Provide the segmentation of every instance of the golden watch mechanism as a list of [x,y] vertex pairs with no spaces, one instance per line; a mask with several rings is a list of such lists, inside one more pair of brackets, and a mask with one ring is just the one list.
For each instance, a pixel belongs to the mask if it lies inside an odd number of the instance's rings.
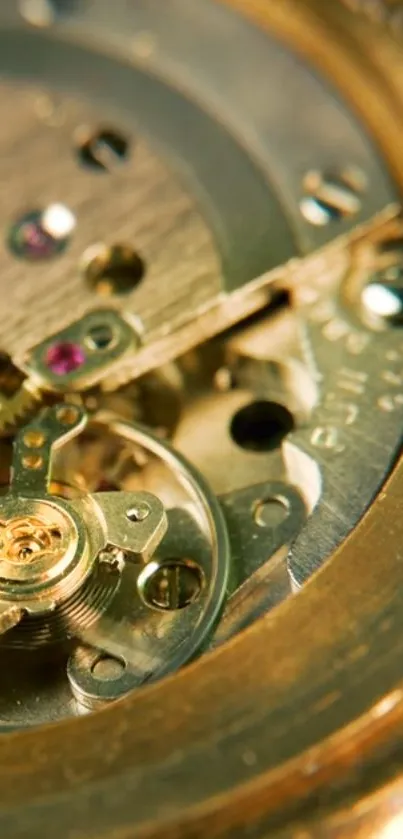
[[55,834],[62,839],[183,839],[208,836],[226,839],[400,839],[403,835],[403,466],[401,458],[403,410],[403,153],[403,3],[399,0],[157,0],[2,0],[0,7],[0,288],[2,316],[0,354],[0,834],[7,839],[34,839]]

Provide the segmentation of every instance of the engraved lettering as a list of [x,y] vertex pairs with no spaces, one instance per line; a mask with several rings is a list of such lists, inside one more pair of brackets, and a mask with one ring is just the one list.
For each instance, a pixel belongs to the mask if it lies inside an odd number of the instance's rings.
[[368,375],[362,371],[358,371],[347,368],[342,368],[339,374],[338,387],[359,396],[365,392],[365,384],[368,378]]
[[345,448],[344,444],[339,439],[340,434],[338,429],[333,426],[317,426],[312,433],[311,438],[312,444],[319,448],[339,453],[343,452]]
[[323,329],[323,336],[330,341],[336,341],[344,337],[349,333],[350,329],[349,325],[345,322],[339,319],[335,318],[326,324]]
[[399,393],[401,394],[389,395],[387,394],[382,396],[377,400],[377,404],[380,409],[385,412],[390,413],[395,411],[399,409],[403,406],[403,393]]
[[387,370],[382,372],[381,377],[383,380],[392,385],[399,387],[401,387],[403,383],[403,377],[393,371]]
[[360,355],[364,350],[367,346],[370,340],[370,336],[366,333],[360,333],[352,333],[347,336],[346,343],[346,347],[349,352],[353,355]]

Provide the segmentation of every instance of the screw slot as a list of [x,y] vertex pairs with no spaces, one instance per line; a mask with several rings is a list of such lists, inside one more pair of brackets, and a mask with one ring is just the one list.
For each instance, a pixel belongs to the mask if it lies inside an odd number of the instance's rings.
[[140,595],[147,606],[162,611],[176,611],[185,608],[198,600],[201,594],[205,580],[203,572],[199,564],[192,560],[183,558],[172,558],[162,561],[151,561],[140,574],[138,580],[138,587]]
[[340,220],[357,215],[360,211],[362,204],[361,193],[365,190],[366,182],[364,174],[356,168],[348,168],[339,173],[324,173],[317,171],[309,171],[302,182],[305,195],[300,202],[300,210],[305,219],[313,225],[318,226],[326,226],[331,222]]
[[76,152],[80,163],[87,168],[97,171],[110,171],[116,164],[120,164],[127,160],[129,152],[129,144],[128,140],[124,135],[113,129],[109,128],[101,128],[94,131],[87,127],[78,129],[75,138]]
[[143,521],[149,516],[150,512],[150,507],[145,503],[143,504],[138,504],[137,506],[130,509],[126,512],[126,516],[130,522],[134,523],[138,523]]
[[91,247],[83,256],[83,267],[84,277],[90,289],[103,296],[124,295],[131,293],[139,284],[143,278],[145,271],[145,265],[138,253],[128,245],[114,245],[109,247],[103,244]]

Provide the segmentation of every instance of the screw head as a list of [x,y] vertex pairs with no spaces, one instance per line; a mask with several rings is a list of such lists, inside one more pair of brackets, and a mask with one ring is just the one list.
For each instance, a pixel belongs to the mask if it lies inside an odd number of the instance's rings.
[[127,518],[134,523],[138,523],[144,521],[149,515],[151,511],[149,505],[143,502],[139,502],[136,506],[129,509],[126,513]]
[[403,265],[393,265],[372,275],[369,281],[362,292],[362,302],[366,310],[370,315],[382,320],[386,323],[395,324],[399,324],[403,323]]
[[122,572],[125,561],[125,556],[122,550],[113,546],[109,546],[101,551],[98,556],[98,562],[107,568],[111,571]]
[[20,216],[11,227],[8,239],[10,249],[18,257],[30,261],[43,261],[51,259],[61,253],[67,246],[75,226],[75,218],[69,209],[60,204],[53,204],[43,210],[33,210]]

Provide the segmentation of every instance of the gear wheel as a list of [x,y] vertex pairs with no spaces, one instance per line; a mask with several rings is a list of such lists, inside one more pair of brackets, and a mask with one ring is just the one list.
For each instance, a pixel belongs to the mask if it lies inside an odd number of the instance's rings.
[[[82,838],[225,839],[403,839],[403,472],[402,439],[403,411],[403,84],[403,0],[115,0],[114,4],[73,0],[1,0],[0,5],[0,113],[4,114],[0,136],[2,337],[0,359],[0,516],[8,537],[0,562],[0,835],[18,839],[58,833],[58,839]],[[159,509],[165,532],[150,526]]]
[[12,362],[8,355],[2,352],[0,355],[0,434],[8,433],[13,430],[20,421],[30,416],[38,407],[41,400],[41,395],[37,387],[28,379],[24,375]]

